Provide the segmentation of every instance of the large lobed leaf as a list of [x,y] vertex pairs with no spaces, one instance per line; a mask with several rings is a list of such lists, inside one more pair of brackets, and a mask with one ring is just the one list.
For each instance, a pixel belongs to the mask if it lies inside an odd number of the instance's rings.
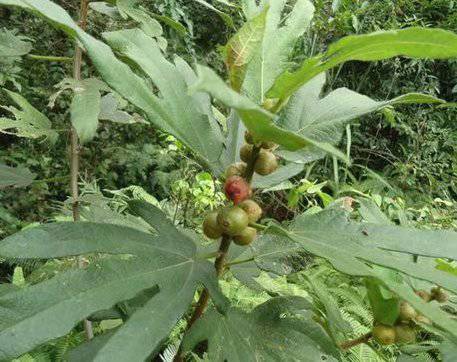
[[[134,312],[127,322],[108,337],[104,337],[104,343],[93,342],[99,346],[94,353],[94,361],[109,361],[143,360],[157,349],[177,322],[187,310],[199,285],[204,284],[210,291],[217,305],[224,309],[226,301],[218,290],[214,268],[210,263],[197,257],[195,243],[177,230],[158,209],[144,202],[133,202],[131,208],[157,231],[157,236],[123,226],[108,224],[86,223],[59,223],[32,228],[9,237],[0,242],[0,257],[36,259],[72,256],[92,253],[117,254],[117,257],[104,257],[84,270],[70,270],[42,283],[0,296],[0,360],[16,357],[46,341],[67,334],[77,322],[100,310],[107,309],[119,302],[133,298],[146,289],[158,286],[159,292]],[[94,349],[92,344],[80,348]],[[124,343],[128,344],[131,348],[123,348]]]
[[314,319],[310,304],[304,299],[297,297],[278,297],[270,300],[256,307],[250,314],[235,308],[229,309],[226,315],[222,315],[215,310],[210,310],[199,320],[195,324],[185,338],[183,344],[184,351],[190,351],[201,341],[208,340],[208,356],[211,361],[218,362],[290,361],[311,362],[324,360],[329,361],[339,361],[339,353],[334,344],[322,327]]
[[235,91],[239,92],[243,83],[247,67],[251,61],[255,54],[259,45],[262,41],[265,28],[266,18],[268,7],[257,16],[244,24],[242,28],[230,39],[225,48],[226,56],[226,64],[229,74],[229,79],[231,86]]
[[272,141],[282,146],[286,149],[294,151],[306,147],[314,147],[326,152],[330,153],[344,160],[347,160],[346,156],[329,144],[315,141],[302,135],[299,135],[285,129],[281,128],[274,123],[275,115],[262,108],[246,97],[229,88],[217,74],[209,68],[202,66],[198,66],[199,80],[191,87],[192,91],[203,91],[208,93],[228,106],[236,110],[247,129],[256,137],[263,140]]
[[252,60],[247,68],[246,77],[243,87],[243,93],[247,95],[258,104],[262,104],[264,100],[266,91],[273,85],[275,80],[281,73],[287,69],[290,64],[289,59],[295,44],[307,30],[311,22],[314,12],[314,7],[309,0],[297,0],[293,6],[289,8],[286,0],[269,1],[266,6],[265,4],[262,12],[267,12],[265,27],[261,43],[256,48],[252,50]]
[[14,167],[10,167],[6,165],[0,163],[0,190],[10,186],[19,187],[24,187],[30,185],[33,181],[35,179],[36,175],[27,168],[21,165]]
[[32,43],[25,41],[29,39],[19,36],[7,30],[2,30],[4,31],[0,31],[0,58],[5,57],[17,57],[22,56],[30,52],[32,48]]
[[[55,26],[81,42],[96,68],[106,83],[126,99],[145,113],[149,121],[163,130],[172,134],[194,151],[201,162],[205,165],[211,167],[216,174],[221,171],[218,162],[219,157],[222,151],[222,137],[216,121],[211,112],[211,108],[203,110],[201,104],[195,104],[195,97],[188,96],[183,99],[187,92],[186,76],[170,63],[156,50],[156,41],[146,35],[140,37],[137,33],[124,33],[130,36],[135,35],[134,43],[123,49],[138,64],[149,67],[144,72],[151,74],[151,67],[157,66],[160,70],[153,82],[159,82],[163,87],[158,86],[160,92],[173,92],[175,96],[171,100],[162,94],[162,98],[155,96],[144,79],[135,74],[129,66],[116,58],[109,46],[86,33],[79,28],[64,9],[48,0],[0,0],[0,5],[7,5],[18,6],[34,12],[45,18]],[[185,107],[178,107],[174,100],[180,98]],[[139,45],[145,46],[140,54],[141,59],[137,59]],[[164,84],[162,77],[168,77],[170,83]],[[128,51],[131,45],[133,54]],[[148,60],[147,56],[154,56]]]
[[[322,98],[320,96],[326,80],[325,73],[321,73],[300,88],[292,97],[281,113],[278,122],[278,126],[322,143],[336,144],[340,141],[346,125],[349,121],[390,106],[409,104],[445,104],[445,101],[426,94],[412,93],[406,94],[387,101],[376,101],[366,96],[345,88],[338,88]],[[294,153],[284,151],[281,155],[289,159],[304,162],[312,161],[325,155],[321,150],[315,148],[311,150],[304,149]]]
[[457,259],[457,233],[446,231],[423,231],[387,225],[360,223],[349,221],[344,211],[335,208],[331,208],[317,214],[300,216],[294,222],[289,230],[272,226],[269,231],[277,235],[278,243],[265,243],[259,242],[253,245],[254,260],[261,269],[283,275],[282,265],[279,261],[290,255],[305,251],[328,260],[337,270],[350,275],[374,278],[381,281],[385,287],[409,302],[422,313],[431,319],[439,327],[451,335],[454,341],[457,341],[457,322],[450,320],[447,314],[435,307],[422,302],[413,292],[410,286],[398,282],[372,266],[378,266],[438,285],[457,294],[457,284],[455,276],[438,270],[426,263],[413,263],[410,254]]
[[445,59],[457,57],[457,35],[451,32],[439,29],[431,29],[414,27],[406,29],[390,31],[381,31],[369,34],[348,36],[331,45],[327,52],[308,59],[295,71],[286,71],[278,77],[268,93],[268,97],[278,99],[283,102],[293,94],[303,85],[320,73],[351,60],[368,61],[382,60],[398,56],[404,56],[423,59]]
[[5,90],[11,100],[19,106],[20,110],[12,106],[8,107],[1,107],[13,114],[15,118],[15,120],[4,117],[0,117],[0,133],[12,134],[20,137],[36,139],[38,138],[45,137],[51,142],[55,142],[58,136],[57,132],[52,129],[52,125],[49,119],[35,108],[23,97],[19,94],[11,91]]

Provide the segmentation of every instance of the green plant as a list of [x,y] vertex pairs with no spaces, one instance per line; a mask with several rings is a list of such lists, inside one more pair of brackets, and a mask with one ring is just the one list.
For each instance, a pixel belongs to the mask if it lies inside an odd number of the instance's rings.
[[[370,222],[365,223],[350,219],[347,206],[337,202],[318,213],[304,213],[288,224],[281,225],[273,221],[249,224],[249,217],[241,207],[228,204],[215,218],[223,232],[217,252],[213,246],[203,247],[195,233],[178,227],[158,208],[147,202],[131,201],[129,211],[141,219],[141,229],[116,223],[98,222],[57,222],[28,229],[4,239],[0,244],[0,256],[11,259],[47,259],[98,255],[87,266],[62,272],[53,278],[18,291],[8,285],[0,290],[0,310],[0,358],[13,358],[49,340],[66,334],[80,321],[121,302],[131,307],[119,327],[79,346],[69,353],[69,359],[136,361],[157,354],[178,321],[189,312],[190,316],[175,360],[180,361],[203,341],[207,341],[207,357],[212,361],[253,360],[342,360],[342,350],[370,341],[380,323],[395,331],[402,302],[407,302],[422,316],[419,326],[429,317],[445,348],[457,344],[457,326],[446,311],[417,297],[415,283],[424,283],[457,293],[455,276],[434,267],[433,258],[456,259],[456,234],[448,231],[423,231]],[[333,145],[338,142],[347,123],[356,117],[397,104],[421,103],[444,104],[443,100],[428,95],[412,93],[381,103],[342,87],[320,98],[327,70],[351,60],[373,61],[404,55],[415,58],[457,58],[457,35],[441,30],[414,28],[343,38],[324,53],[312,56],[292,70],[287,61],[296,40],[305,33],[313,16],[313,7],[308,0],[296,1],[282,25],[286,1],[274,1],[260,4],[246,0],[244,6],[247,22],[228,43],[225,50],[231,88],[209,68],[197,65],[197,75],[183,59],[176,57],[173,64],[163,56],[160,37],[133,13],[140,28],[105,33],[104,37],[110,46],[94,38],[77,26],[62,8],[47,0],[0,0],[0,4],[18,6],[38,14],[82,44],[106,84],[143,112],[147,121],[171,134],[191,151],[195,160],[218,178],[228,166],[237,162],[246,127],[254,139],[244,157],[247,163],[243,178],[247,184],[255,185],[254,172],[275,184],[290,179],[289,164],[310,162],[329,154],[348,163],[348,157]],[[288,273],[286,258],[304,252],[323,258],[339,272],[363,279],[375,322],[375,330],[353,341],[341,341],[337,334],[338,321],[332,314],[316,315],[315,305],[303,297],[276,296],[248,311],[232,306],[218,287],[218,280],[228,269],[242,281],[253,284],[253,278],[263,271],[280,275]],[[229,108],[227,138],[219,125],[209,94]],[[287,166],[259,168],[258,162],[266,153],[271,161],[279,155]],[[76,186],[72,196],[72,213],[80,213],[78,190]],[[84,127],[84,135],[93,135],[94,117]],[[204,285],[194,310],[189,310],[195,294]],[[251,242],[252,247],[231,247],[232,240],[245,244]],[[427,262],[414,262],[409,255],[421,256]],[[273,151],[264,149],[272,144],[279,145]],[[210,298],[213,304],[207,309]]]

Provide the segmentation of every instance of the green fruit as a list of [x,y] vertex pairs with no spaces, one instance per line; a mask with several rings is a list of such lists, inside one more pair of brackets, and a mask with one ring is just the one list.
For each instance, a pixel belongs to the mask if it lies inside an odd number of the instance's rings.
[[254,144],[254,139],[252,135],[249,131],[245,131],[245,133],[244,137],[245,141],[247,144],[252,144],[250,145]]
[[407,325],[400,325],[402,324],[395,326],[395,343],[400,343],[398,344],[407,343],[414,343],[416,340],[416,334],[415,330],[411,327]]
[[261,147],[264,149],[272,149],[277,146],[276,145],[274,142],[268,141],[264,141],[263,143],[262,141]]
[[248,245],[255,239],[257,234],[257,230],[254,228],[247,226],[240,234],[233,236],[233,240],[235,244],[243,246]]
[[426,291],[422,290],[417,290],[415,293],[422,299],[426,302],[428,303],[429,302],[433,299],[432,298],[431,294]]
[[217,221],[218,211],[214,211],[207,214],[203,223],[203,231],[206,236],[211,239],[217,239],[221,237],[222,235],[222,230]]
[[402,301],[400,305],[399,318],[402,321],[407,322],[414,319],[417,315],[417,313],[413,307],[408,303],[404,301]]
[[372,333],[374,338],[379,344],[384,345],[389,345],[394,344],[396,339],[396,335],[395,328],[390,326],[380,324],[378,325],[377,325],[373,328]]
[[240,203],[238,206],[244,210],[248,216],[250,222],[254,223],[258,221],[262,215],[262,211],[261,207],[254,201],[249,199]]
[[253,147],[253,146],[249,144],[245,144],[241,147],[240,152],[240,159],[245,162],[249,162],[252,157]]
[[245,175],[246,169],[247,166],[245,162],[236,162],[238,163],[231,164],[231,165],[227,167],[225,174],[227,179],[233,176],[241,176],[241,177]]
[[257,174],[264,176],[268,175],[275,171],[278,167],[278,162],[275,156],[272,152],[262,149],[261,149],[258,155],[257,159],[255,163],[254,169]]
[[217,221],[224,234],[231,236],[239,235],[248,225],[249,221],[248,215],[240,207],[236,206],[231,206],[233,207],[228,207],[220,211],[217,217]]
[[422,315],[418,315],[417,317],[416,315],[415,321],[419,323],[428,325],[432,325],[432,323],[430,319]]
[[434,287],[433,289],[432,287],[431,293],[432,299],[437,301],[439,303],[446,303],[449,299],[449,295],[445,292],[439,287]]

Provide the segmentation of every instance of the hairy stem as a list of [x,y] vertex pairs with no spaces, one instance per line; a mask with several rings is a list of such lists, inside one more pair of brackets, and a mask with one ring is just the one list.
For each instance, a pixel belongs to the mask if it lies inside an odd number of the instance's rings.
[[[72,125],[70,132],[70,188],[72,200],[72,205],[73,221],[80,221],[79,202],[79,190],[78,181],[79,169],[80,147],[76,131]],[[77,44],[75,48],[73,71],[73,76],[75,80],[81,80],[82,50]],[[87,26],[87,20],[89,0],[81,0],[79,17],[80,15],[79,25],[84,31]],[[87,340],[91,340],[94,336],[93,332],[92,323],[85,318],[83,321],[86,338]],[[81,269],[85,266],[82,258],[78,258],[78,265]]]
[[366,334],[353,340],[346,341],[340,344],[340,348],[344,350],[347,350],[360,344],[363,344],[368,342],[372,337],[372,333],[370,332]]

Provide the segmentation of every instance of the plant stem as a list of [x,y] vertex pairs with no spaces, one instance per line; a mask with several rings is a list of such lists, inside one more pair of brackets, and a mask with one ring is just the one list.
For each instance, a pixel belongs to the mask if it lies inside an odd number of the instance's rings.
[[346,350],[356,346],[360,344],[367,343],[372,337],[372,332],[370,332],[358,338],[353,340],[346,341],[340,344],[340,348],[344,350]]
[[256,146],[254,144],[252,152],[252,156],[248,163],[247,164],[246,170],[245,177],[244,177],[249,184],[250,182],[251,184],[254,173],[254,169],[255,163],[262,147]]
[[[77,134],[73,126],[72,125],[70,132],[70,186],[72,201],[72,205],[73,221],[80,221],[79,202],[79,188],[78,183],[79,165],[80,147]],[[77,44],[75,48],[73,71],[73,76],[75,80],[81,80],[82,50]],[[81,0],[80,7],[80,15],[79,26],[84,30],[87,28],[87,19],[89,0]],[[83,321],[86,338],[87,340],[91,340],[94,336],[93,332],[92,323],[85,318]],[[78,267],[83,268],[84,266],[83,258],[78,258]]]
[[[207,306],[209,299],[209,293],[207,289],[204,289],[199,298],[197,302],[196,307],[187,324],[185,334],[192,326],[203,314]],[[218,278],[222,273],[224,269],[225,261],[229,247],[231,242],[231,238],[224,235],[222,238],[220,246],[218,252],[218,256],[215,261],[215,267]],[[184,361],[182,353],[182,342],[175,357],[173,362],[180,362]]]
[[[225,269],[225,261],[231,242],[231,237],[224,235],[221,241],[218,252],[219,256],[215,259],[215,267],[217,276],[220,277]],[[209,299],[209,293],[207,289],[204,289],[197,303],[196,307],[187,324],[185,334],[202,315],[206,309]],[[248,183],[251,183],[254,172],[254,166],[261,148],[254,145],[251,159],[248,163],[244,177]],[[180,362],[184,361],[182,353],[182,342],[174,359],[174,362]]]
[[52,56],[38,55],[32,54],[28,54],[27,57],[28,58],[35,60],[41,60],[55,62],[69,62],[74,61],[74,58],[70,57]]

